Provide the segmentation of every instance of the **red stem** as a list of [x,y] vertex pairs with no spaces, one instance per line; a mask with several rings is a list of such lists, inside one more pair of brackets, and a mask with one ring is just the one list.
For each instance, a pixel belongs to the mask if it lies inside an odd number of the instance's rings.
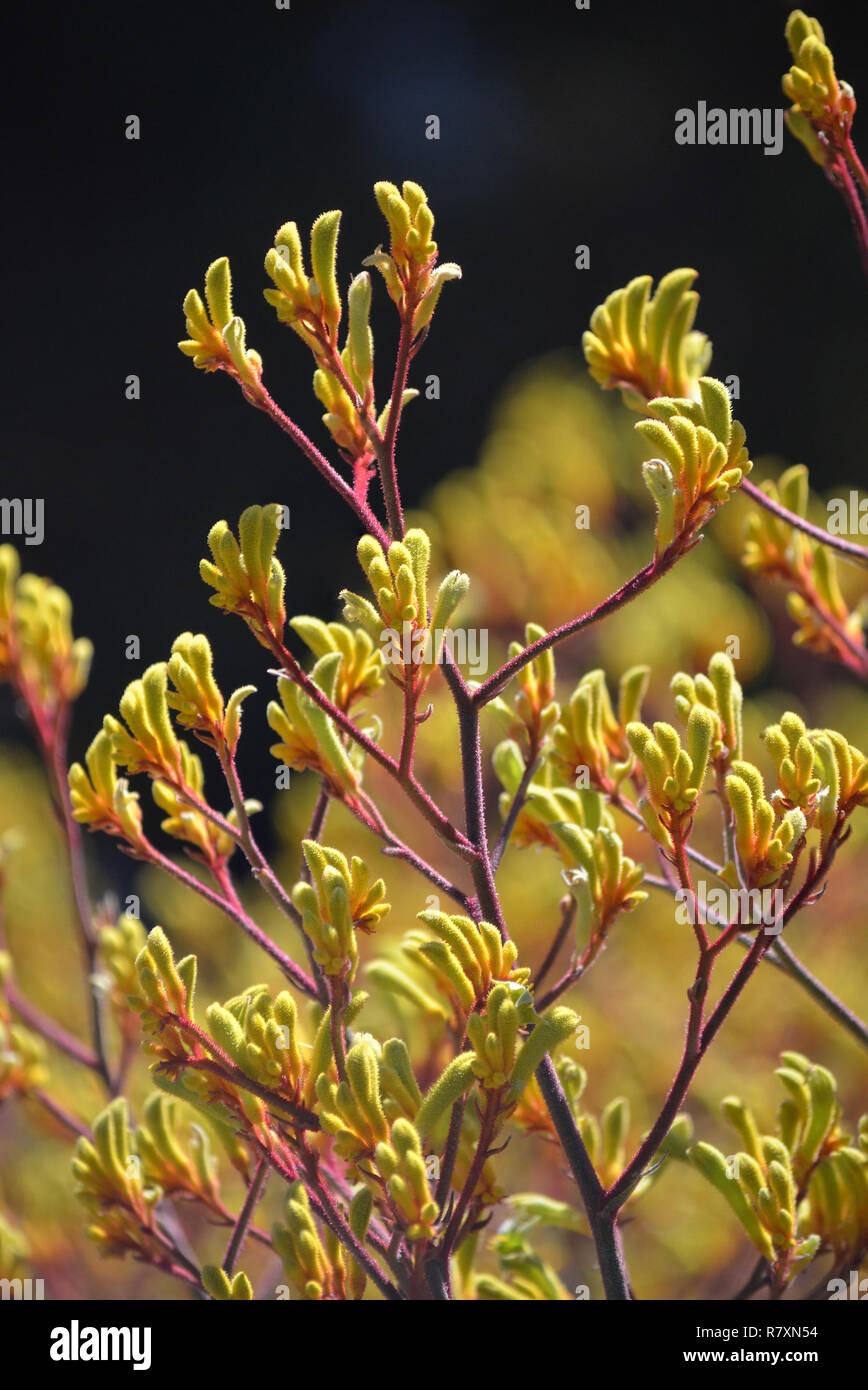
[[521,780],[500,831],[491,856],[492,870],[496,874],[519,816],[524,806],[531,783],[539,765],[539,758],[533,749],[529,754]]
[[351,508],[368,532],[376,537],[385,548],[389,545],[389,537],[366,501],[359,497],[352,486],[338,473],[303,431],[280,409],[264,387],[260,387],[261,397],[252,402],[269,415],[292,440],[326,480]]
[[827,175],[842,194],[850,216],[863,270],[868,276],[868,221],[846,162],[846,156],[840,156],[827,171]]
[[74,818],[69,795],[66,744],[70,707],[64,704],[58,710],[53,730],[47,743],[40,733],[40,744],[59,821],[63,831],[78,924],[81,953],[85,967],[92,1035],[98,1063],[97,1069],[107,1089],[114,1095],[114,1085],[108,1059],[102,1013],[102,1002],[98,985],[94,982],[98,944],[93,922],[82,843],[81,827]]
[[848,164],[867,198],[868,196],[868,172],[864,167],[853,143],[852,136],[848,133],[844,142],[844,154]]
[[846,557],[864,566],[868,566],[868,549],[839,536],[834,536],[789,510],[768,495],[762,488],[745,477],[740,484],[741,491],[753,501],[792,527],[804,533],[819,543],[836,550]]
[[244,797],[233,754],[223,745],[219,745],[216,750],[230,794],[238,826],[237,841],[250,866],[256,880],[283,914],[294,923],[306,943],[307,939],[301,928],[301,916],[261,850],[254,836],[245,807]]
[[458,1237],[465,1213],[475,1193],[491,1148],[497,1124],[502,1095],[501,1091],[486,1092],[486,1106],[473,1160],[452,1215],[439,1247],[439,1262],[445,1267]]
[[392,539],[401,540],[404,535],[404,519],[395,464],[396,441],[401,414],[401,403],[413,354],[412,320],[416,307],[415,295],[408,289],[407,302],[402,313],[400,335],[387,425],[380,462],[380,477]]
[[44,1091],[36,1090],[27,1093],[27,1097],[37,1101],[60,1123],[71,1132],[79,1136],[90,1139],[91,1131],[89,1127],[75,1117]]
[[399,784],[442,839],[466,858],[474,858],[476,852],[468,839],[458,831],[411,774],[402,777],[398,763],[358,728],[354,722],[318,688],[279,639],[269,634],[269,646],[283,667],[281,674],[285,674],[305,692],[350,737]]
[[575,898],[570,895],[563,900],[562,919],[549,949],[534,979],[533,989],[539,998],[538,992],[542,982],[552,967],[571,928],[576,914],[577,906]]
[[402,778],[412,775],[417,730],[416,711],[418,700],[418,692],[413,679],[415,671],[405,669],[403,695],[403,725],[401,746],[399,758],[399,771]]
[[553,630],[529,645],[495,671],[491,677],[476,689],[471,698],[475,707],[480,708],[497,696],[512,677],[542,653],[566,638],[595,624],[627,604],[651,586],[669,570],[680,556],[680,550],[676,544],[660,556],[656,556],[617,590],[593,609]]
[[244,1202],[236,1220],[222,1264],[223,1271],[231,1278],[239,1255],[250,1227],[254,1211],[261,1197],[268,1175],[268,1170],[264,1159],[260,1159],[253,1173]]
[[93,1070],[100,1071],[100,1060],[95,1053],[19,993],[17,989],[10,980],[3,985],[3,992],[12,1009],[35,1031],[72,1059]]
[[144,842],[141,851],[143,857],[202,896],[232,920],[274,960],[287,978],[303,993],[313,998],[317,998],[317,990],[313,981],[246,913],[234,893],[232,898],[219,893],[164,855],[148,842]]
[[476,853],[471,863],[471,871],[480,907],[485,917],[497,926],[504,940],[510,939],[495,884],[495,876],[488,848],[479,720],[479,710],[455,666],[445,664],[444,675],[450,687],[458,716],[464,792],[466,825],[468,837]]
[[[690,1000],[686,1043],[680,1065],[660,1114],[631,1161],[607,1193],[605,1210],[616,1211],[626,1199],[659,1147],[686,1096],[697,1069],[710,1044],[759,963],[778,938],[758,930],[750,949],[708,1019],[703,1026],[703,1005],[716,955],[714,947],[701,953],[694,982],[687,994]],[[837,849],[839,825],[831,837],[818,863],[789,903],[783,917],[783,927],[810,900],[831,864]]]
[[384,1275],[365,1247],[356,1237],[334,1202],[315,1165],[315,1161],[308,1155],[307,1169],[308,1193],[311,1204],[339,1240],[363,1268],[386,1299],[390,1301],[403,1301],[400,1292]]
[[691,921],[700,951],[708,950],[708,938],[704,923],[700,919],[701,915],[699,911],[685,850],[686,837],[683,832],[684,827],[676,825],[671,833],[674,847],[674,862],[681,887],[689,896],[691,913]]

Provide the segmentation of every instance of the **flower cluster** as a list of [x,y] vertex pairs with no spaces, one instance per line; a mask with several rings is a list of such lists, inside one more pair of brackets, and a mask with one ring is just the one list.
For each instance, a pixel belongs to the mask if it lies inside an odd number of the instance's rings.
[[761,484],[763,493],[791,514],[794,524],[765,509],[753,509],[748,520],[743,562],[748,570],[785,587],[787,591],[787,609],[797,625],[793,637],[794,643],[861,673],[868,671],[868,652],[863,631],[865,602],[851,610],[842,594],[836,557],[831,548],[798,530],[798,519],[806,519],[809,502],[808,471],[803,465],[798,465],[784,471],[776,484],[770,481]]
[[777,1297],[808,1264],[832,1252],[835,1268],[858,1268],[868,1249],[868,1115],[860,1119],[856,1140],[842,1128],[834,1075],[797,1052],[785,1052],[777,1074],[787,1094],[779,1109],[776,1132],[762,1135],[750,1109],[736,1096],[722,1101],[722,1112],[738,1134],[743,1149],[728,1157],[706,1142],[696,1143],[689,1151],[690,1161],[725,1198],[765,1263],[765,1280]]

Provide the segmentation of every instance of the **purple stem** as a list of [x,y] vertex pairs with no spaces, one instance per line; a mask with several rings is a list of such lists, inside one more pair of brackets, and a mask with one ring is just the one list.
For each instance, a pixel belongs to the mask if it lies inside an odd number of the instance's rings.
[[538,1068],[535,1074],[559,1138],[580,1192],[597,1252],[606,1298],[611,1301],[629,1301],[634,1298],[624,1257],[620,1231],[617,1224],[617,1208],[609,1214],[602,1210],[605,1192],[582,1139],[551,1059],[547,1056]]
[[260,1159],[253,1173],[244,1202],[232,1231],[222,1265],[224,1272],[231,1278],[237,1260],[250,1226],[255,1209],[262,1195],[268,1174],[267,1166],[264,1159]]
[[868,549],[838,536],[834,536],[787,509],[781,504],[770,497],[756,484],[744,477],[739,487],[743,492],[759,505],[790,526],[801,531],[816,541],[839,552],[843,555],[864,566],[868,566]]
[[512,677],[542,653],[566,638],[593,625],[630,602],[665,574],[674,564],[682,553],[677,543],[660,556],[656,556],[617,590],[593,609],[549,632],[529,645],[499,668],[471,696],[474,706],[480,708],[497,696]]

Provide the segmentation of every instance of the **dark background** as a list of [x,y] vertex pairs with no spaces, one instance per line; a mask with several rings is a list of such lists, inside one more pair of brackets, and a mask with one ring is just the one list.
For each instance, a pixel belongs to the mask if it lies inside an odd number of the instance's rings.
[[[184,334],[181,301],[216,255],[230,255],[240,313],[277,399],[323,447],[327,441],[310,388],[310,358],[262,299],[264,254],[281,222],[296,218],[304,235],[321,210],[343,207],[339,270],[344,285],[385,233],[370,187],[378,178],[421,181],[435,211],[442,258],[459,260],[465,279],[447,290],[416,375],[440,374],[442,401],[414,405],[401,430],[404,499],[411,504],[445,471],[473,463],[497,390],[512,371],[552,347],[575,351],[594,305],[636,274],[692,265],[700,272],[700,325],[713,337],[715,374],[738,373],[751,451],[809,463],[816,487],[865,485],[859,414],[864,410],[868,299],[843,203],[788,133],[778,158],[755,148],[684,148],[674,144],[674,112],[683,105],[781,106],[780,77],[790,62],[782,35],[789,4],[625,4],[596,0],[582,13],[568,0],[515,4],[318,3],[294,0],[288,13],[257,3],[42,6],[5,37],[10,100],[3,302],[6,342],[3,495],[46,498],[46,539],[41,549],[22,547],[25,565],[62,583],[75,599],[75,629],[97,643],[92,682],[78,708],[72,752],[80,754],[126,683],[188,627],[220,639],[218,674],[226,691],[251,677],[251,642],[210,608],[196,569],[210,524],[256,501],[284,500],[292,509],[291,544],[286,544],[289,610],[333,616],[336,590],[355,579],[355,520],[265,417],[247,407],[230,381],[196,372],[174,345]],[[868,94],[865,5],[822,2],[818,12],[843,77]],[[395,322],[382,292],[375,325],[381,362],[390,360]],[[124,661],[125,637],[141,637],[142,664]],[[577,243],[591,246],[591,270],[573,268]],[[128,373],[141,376],[141,401],[124,400]],[[128,114],[141,117],[141,140],[124,139]],[[425,116],[440,116],[440,141],[425,139]],[[866,156],[868,120],[857,112],[855,134]],[[12,710],[1,702],[0,734],[12,732]]]

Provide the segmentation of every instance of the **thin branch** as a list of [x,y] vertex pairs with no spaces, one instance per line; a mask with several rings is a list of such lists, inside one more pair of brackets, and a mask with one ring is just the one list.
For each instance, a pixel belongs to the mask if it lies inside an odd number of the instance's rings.
[[463,908],[465,913],[470,914],[471,903],[469,895],[462,890],[424,860],[414,851],[394,836],[392,832],[387,833],[388,842],[381,852],[388,857],[400,859],[408,863],[422,876]]
[[708,939],[698,906],[685,850],[685,829],[683,825],[673,826],[672,835],[674,850],[673,862],[677,873],[681,891],[687,894],[690,904],[690,919],[700,952],[708,949]]
[[462,775],[467,836],[475,851],[471,869],[477,896],[482,912],[499,930],[504,940],[508,940],[509,936],[495,885],[494,872],[488,850],[479,720],[479,709],[456,668],[448,663],[443,670],[452,694],[458,718],[462,765]]
[[538,991],[542,982],[552,967],[570,931],[576,916],[577,906],[575,898],[570,894],[561,900],[562,918],[552,943],[534,979],[534,990]]
[[496,874],[519,816],[524,806],[531,783],[539,765],[540,760],[538,756],[529,758],[520,782],[492,852],[491,859],[493,872]]
[[409,292],[407,305],[401,319],[401,328],[386,431],[380,458],[380,476],[390,529],[393,539],[402,540],[404,533],[404,520],[395,464],[396,441],[402,410],[402,400],[413,351],[412,319],[416,308],[415,296]]
[[588,628],[626,605],[650,587],[672,567],[684,552],[675,544],[660,556],[656,556],[612,594],[594,608],[545,634],[498,668],[472,695],[473,703],[480,708],[498,695],[515,674],[542,653],[570,636]]
[[832,184],[838,188],[844,199],[851,221],[863,270],[868,276],[868,220],[844,157],[835,161],[834,165],[825,171]]
[[291,439],[332,487],[351,508],[368,532],[376,537],[384,547],[388,546],[389,538],[381,524],[365,501],[358,497],[351,486],[336,470],[302,430],[280,409],[265,388],[261,386],[261,398],[251,402],[264,411]]
[[868,1048],[868,1026],[833,994],[820,980],[809,971],[783,940],[776,940],[765,959],[783,971],[800,984],[825,1012],[843,1027],[864,1047]]
[[537,1069],[535,1075],[571,1170],[578,1186],[598,1255],[600,1269],[607,1301],[630,1301],[633,1296],[624,1256],[616,1212],[606,1216],[601,1209],[605,1192],[577,1127],[570,1107],[550,1057],[546,1057]]
[[151,862],[203,897],[232,920],[264,951],[273,959],[286,977],[303,993],[313,998],[317,998],[317,990],[313,981],[253,920],[235,899],[234,903],[229,897],[220,894],[148,843],[147,852],[143,854],[147,862]]
[[[157,1064],[155,1070],[167,1072],[188,1069],[205,1071],[240,1089],[248,1091],[266,1104],[289,1118],[298,1129],[318,1131],[321,1125],[317,1116],[303,1107],[295,1105],[252,1079],[232,1062],[206,1035],[206,1042],[210,1049],[220,1054],[221,1060],[215,1061],[206,1057],[173,1058]],[[184,1021],[171,1016],[175,1027],[184,1027]]]
[[[322,832],[327,818],[330,802],[330,790],[327,782],[323,779],[316,799],[312,816],[305,839],[310,840],[317,840]],[[302,853],[301,875],[305,882],[311,882],[310,869]]]
[[242,788],[233,756],[224,745],[216,750],[230,794],[237,822],[239,843],[257,880],[281,912],[301,930],[301,915],[295,907],[289,895],[277,878],[255,839],[247,812]]
[[843,143],[843,153],[849,167],[861,188],[864,195],[868,198],[868,172],[863,165],[853,142],[851,133],[848,132]]
[[[826,1013],[843,1027],[864,1047],[868,1048],[868,1026],[827,988],[822,981],[812,974],[788,945],[779,937],[763,957],[763,961],[788,975],[805,990]],[[675,890],[665,879],[645,873],[643,883],[665,892],[671,896]],[[706,905],[704,912],[707,922],[718,929],[728,929],[729,924],[710,907]],[[738,934],[737,940],[747,951],[753,946],[754,936],[743,932]]]
[[790,526],[802,532],[821,544],[837,551],[847,558],[863,566],[868,566],[868,549],[839,536],[834,536],[784,507],[782,504],[768,496],[760,487],[746,477],[741,480],[740,488],[753,501]]
[[386,1277],[360,1241],[356,1238],[349,1225],[335,1205],[327,1188],[308,1159],[308,1166],[308,1194],[311,1204],[339,1240],[363,1268],[386,1299],[390,1301],[403,1301],[401,1293]]
[[3,983],[3,994],[14,1011],[30,1027],[68,1056],[88,1068],[101,1073],[100,1060],[95,1053],[23,996],[19,992],[10,979]]
[[347,808],[374,834],[385,841],[385,846],[381,852],[389,857],[402,859],[436,887],[461,905],[467,914],[472,910],[470,897],[401,840],[390,828],[374,802],[366,793],[361,792],[352,805],[347,802]]
[[27,1098],[34,1099],[40,1104],[62,1125],[71,1132],[89,1140],[91,1136],[90,1128],[74,1116],[43,1090],[31,1090],[26,1093]]
[[406,777],[412,774],[418,726],[416,716],[419,693],[413,682],[411,676],[405,668],[403,695],[403,723],[399,763],[399,770],[402,777]]
[[453,1104],[448,1131],[441,1162],[440,1173],[434,1199],[441,1213],[444,1211],[450,1192],[452,1179],[458,1152],[467,1098],[463,1096]]
[[268,644],[283,668],[278,674],[287,676],[295,683],[322,709],[327,713],[336,725],[356,743],[397,782],[443,840],[466,858],[474,858],[476,853],[469,841],[459,832],[412,775],[402,776],[397,762],[359,728],[348,715],[330,700],[308,676],[290,652],[279,639],[271,637]]
[[231,1235],[222,1264],[223,1271],[231,1278],[239,1255],[250,1226],[255,1209],[262,1196],[268,1175],[268,1170],[264,1159],[259,1159],[250,1182],[246,1196]]
[[192,1259],[187,1256],[179,1247],[175,1239],[155,1220],[152,1226],[142,1228],[143,1232],[154,1240],[159,1247],[169,1255],[169,1261],[165,1263],[158,1261],[145,1260],[146,1263],[153,1263],[154,1267],[179,1279],[194,1288],[200,1298],[206,1297],[201,1282],[201,1273]]
[[448,1224],[438,1248],[439,1261],[444,1269],[448,1266],[449,1259],[457,1241],[465,1214],[474,1196],[492,1146],[502,1100],[502,1092],[489,1090],[486,1094],[485,1109],[482,1118],[481,1127],[471,1165]]
[[80,946],[86,970],[92,1036],[98,1061],[98,1072],[110,1093],[113,1085],[107,1050],[100,991],[95,979],[97,971],[97,937],[94,930],[80,826],[73,816],[68,787],[66,755],[66,733],[69,717],[69,706],[65,706],[59,717],[52,745],[42,750],[49,773],[53,779],[55,804],[63,830],[78,921]]

